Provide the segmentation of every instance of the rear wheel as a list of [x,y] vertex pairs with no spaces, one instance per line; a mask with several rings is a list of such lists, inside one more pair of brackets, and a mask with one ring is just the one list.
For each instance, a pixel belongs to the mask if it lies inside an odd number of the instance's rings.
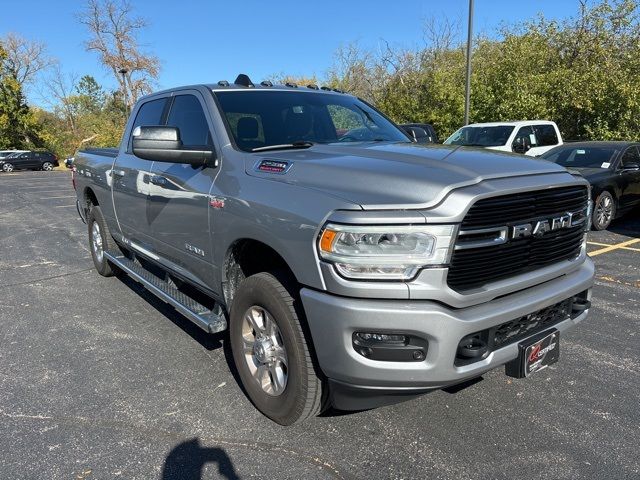
[[612,195],[608,191],[604,191],[596,198],[595,202],[592,222],[595,230],[604,230],[608,228],[611,222],[615,218],[616,208],[615,201]]
[[50,171],[54,168],[52,163],[50,162],[44,162],[42,165],[42,170],[46,171]]
[[10,163],[6,163],[6,161],[2,166],[2,170],[7,173],[11,172],[14,170],[14,166]]
[[230,317],[230,337],[234,360],[244,387],[251,401],[263,414],[282,425],[290,425],[320,413],[323,405],[323,381],[316,372],[310,348],[306,341],[301,322],[303,312],[295,307],[295,288],[280,275],[269,273],[259,273],[245,279],[241,284],[233,300]]
[[109,231],[108,227],[100,209],[98,206],[92,206],[88,218],[88,228],[90,248],[94,265],[99,274],[106,277],[113,276],[115,272],[113,266],[109,263],[104,254],[105,251],[114,251],[117,247]]

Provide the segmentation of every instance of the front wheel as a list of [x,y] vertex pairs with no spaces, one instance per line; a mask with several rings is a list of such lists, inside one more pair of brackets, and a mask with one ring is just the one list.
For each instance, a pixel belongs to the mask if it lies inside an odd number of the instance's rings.
[[50,162],[44,162],[42,165],[42,170],[47,171],[52,171],[54,167],[53,168],[53,164]]
[[2,166],[2,170],[7,173],[11,172],[14,170],[14,166],[10,163],[6,163],[6,161]]
[[272,273],[259,273],[243,280],[233,300],[230,317],[230,338],[234,361],[243,385],[252,403],[265,415],[281,425],[290,425],[320,413],[324,402],[323,397],[324,385],[315,368],[310,347],[307,343],[301,323],[303,312],[295,307],[295,290]]
[[594,229],[599,231],[607,229],[612,221],[615,217],[616,209],[615,201],[612,195],[608,191],[604,191],[596,198],[593,213],[593,221],[592,221]]

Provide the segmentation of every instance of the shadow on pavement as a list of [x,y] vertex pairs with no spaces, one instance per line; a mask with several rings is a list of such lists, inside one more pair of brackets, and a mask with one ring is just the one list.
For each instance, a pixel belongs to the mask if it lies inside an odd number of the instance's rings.
[[225,337],[225,332],[214,334],[207,333],[178,312],[171,306],[154,295],[141,285],[124,273],[121,273],[116,276],[120,281],[157,310],[187,334],[199,343],[206,349],[210,351],[223,347],[222,341]]
[[207,464],[217,464],[218,472],[221,478],[232,480],[239,480],[240,478],[236,472],[231,460],[224,450],[220,448],[212,448],[200,446],[199,439],[196,438],[182,442],[171,450],[165,460],[162,473],[162,480],[201,480],[203,468]]
[[627,236],[640,238],[640,207],[636,207],[635,209],[614,221],[607,230],[614,233]]

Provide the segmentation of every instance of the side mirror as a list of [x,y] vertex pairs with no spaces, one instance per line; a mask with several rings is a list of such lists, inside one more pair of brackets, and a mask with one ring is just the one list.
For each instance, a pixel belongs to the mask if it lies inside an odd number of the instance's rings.
[[624,171],[636,171],[640,170],[640,163],[630,162],[622,166],[621,170]]
[[412,126],[408,126],[406,127],[402,127],[403,129],[411,139],[415,143],[426,143],[425,138],[428,142],[429,138],[427,132],[423,128]]
[[526,154],[526,152],[530,150],[531,146],[530,142],[524,137],[520,137],[515,140],[512,145],[512,149],[513,153]]
[[[211,147],[204,149],[183,149],[180,133],[178,127],[162,126],[140,126],[135,128],[132,134],[133,138],[132,143],[133,154],[138,157],[143,159],[162,162],[189,164],[200,166],[209,165],[214,157],[214,153]],[[218,166],[215,161],[212,166]]]

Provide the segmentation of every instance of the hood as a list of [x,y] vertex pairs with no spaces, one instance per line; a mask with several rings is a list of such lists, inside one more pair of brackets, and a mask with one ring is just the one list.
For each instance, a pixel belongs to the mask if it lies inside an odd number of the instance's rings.
[[[246,174],[320,190],[359,205],[364,209],[423,208],[439,202],[450,190],[475,184],[487,179],[566,172],[564,168],[553,163],[519,155],[475,148],[439,145],[421,145],[406,143],[370,144],[345,146],[337,145],[317,145],[305,150],[290,150],[249,156],[245,162]],[[290,168],[284,173],[270,173],[257,170],[257,166],[262,160],[285,161],[290,163]]]
[[601,168],[577,168],[573,167],[568,169],[569,172],[581,175],[591,183],[593,183],[606,178],[610,178],[613,172],[609,169]]

